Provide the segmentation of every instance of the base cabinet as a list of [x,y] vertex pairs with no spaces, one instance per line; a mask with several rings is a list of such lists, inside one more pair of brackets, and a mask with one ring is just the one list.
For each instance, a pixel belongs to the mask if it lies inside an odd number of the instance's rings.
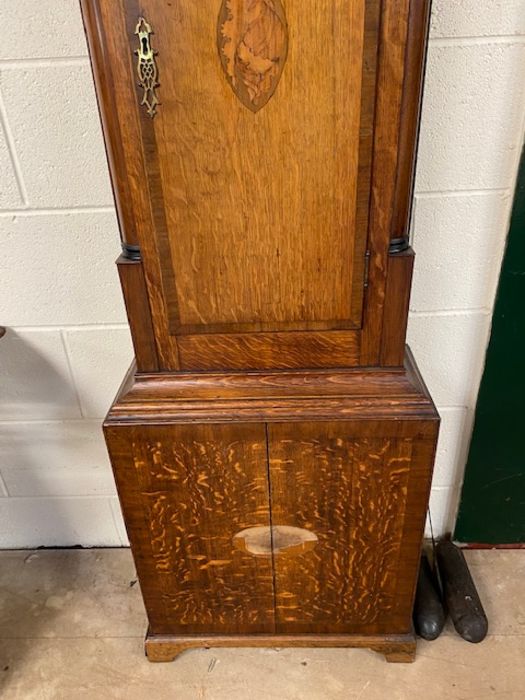
[[[413,595],[437,432],[436,416],[420,418],[301,420],[282,411],[280,420],[214,422],[213,410],[221,410],[223,401],[210,399],[206,422],[194,422],[194,411],[176,416],[176,421],[115,424],[110,415],[106,425],[106,436],[149,617],[151,640],[163,638],[211,646],[217,639],[254,638],[303,640],[313,636],[385,638],[392,635],[410,635]],[[275,397],[274,405],[287,400]],[[294,415],[302,407],[294,404]]]

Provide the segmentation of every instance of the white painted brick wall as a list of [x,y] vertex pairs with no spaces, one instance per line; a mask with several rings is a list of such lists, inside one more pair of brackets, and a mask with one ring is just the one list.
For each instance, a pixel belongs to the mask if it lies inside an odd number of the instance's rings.
[[525,109],[525,0],[434,0],[417,178],[412,233],[416,259],[408,339],[441,414],[442,424],[430,505],[434,532],[439,535],[453,528],[471,433],[477,395],[490,331],[491,316],[512,205],[518,163],[523,142]]
[[[0,324],[10,328],[0,345],[0,547],[32,547],[42,545],[120,545],[127,541],[99,426],[132,354],[114,261],[119,243],[88,58],[77,0],[0,0],[0,23],[10,28],[0,43],[0,213],[1,279]],[[525,105],[523,70],[525,63],[525,0],[435,0],[412,236],[418,254],[408,338],[443,417],[431,503],[434,528],[438,533],[452,527],[490,324],[490,317],[507,228],[523,132]]]

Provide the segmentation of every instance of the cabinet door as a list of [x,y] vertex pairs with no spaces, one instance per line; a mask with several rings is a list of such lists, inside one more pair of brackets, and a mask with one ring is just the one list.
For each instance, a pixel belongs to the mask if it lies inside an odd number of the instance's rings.
[[431,473],[435,427],[413,422],[395,423],[391,422],[287,424],[269,426],[269,442],[272,524],[291,526],[311,532],[318,542],[306,552],[274,551],[276,610],[276,631],[286,633],[378,633],[410,628],[412,601]]
[[274,632],[274,603],[271,556],[256,557],[235,545],[235,534],[252,527],[270,528],[266,438],[264,425],[188,425],[161,427],[108,428],[106,434],[125,518],[152,630],[156,634],[241,633]]
[[[127,216],[141,243],[163,368],[204,369],[317,366],[356,366],[359,362],[369,215],[381,0],[180,0],[171,3],[154,0],[95,0],[105,53],[104,77],[114,102],[108,121],[118,125],[118,151],[114,169],[122,170],[128,191],[121,194],[122,221],[127,207],[135,210]],[[404,29],[405,2],[398,22]]]

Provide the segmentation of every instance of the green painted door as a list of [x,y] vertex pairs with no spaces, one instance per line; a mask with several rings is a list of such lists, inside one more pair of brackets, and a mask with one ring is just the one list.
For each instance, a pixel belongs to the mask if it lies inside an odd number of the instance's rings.
[[494,313],[492,331],[476,411],[474,430],[467,464],[459,514],[454,536],[457,541],[470,543],[512,544],[525,542],[525,153],[521,162],[508,241],[501,274]]

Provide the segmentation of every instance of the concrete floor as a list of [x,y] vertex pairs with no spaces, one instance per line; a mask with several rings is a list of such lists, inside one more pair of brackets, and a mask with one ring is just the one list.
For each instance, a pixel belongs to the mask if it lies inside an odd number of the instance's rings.
[[466,553],[490,621],[490,636],[479,646],[462,641],[450,626],[436,643],[419,642],[417,661],[410,665],[387,665],[383,657],[365,650],[296,649],[270,650],[199,650],[186,653],[172,664],[149,664],[143,654],[145,616],[129,550],[6,551],[0,553],[0,697],[4,700],[74,700],[78,698],[142,700],[271,700],[394,700],[398,699],[525,700],[525,551],[481,551]]

